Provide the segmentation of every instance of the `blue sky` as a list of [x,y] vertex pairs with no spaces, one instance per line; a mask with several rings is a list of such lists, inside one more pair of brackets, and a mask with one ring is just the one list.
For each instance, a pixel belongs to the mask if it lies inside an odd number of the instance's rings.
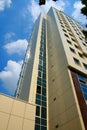
[[39,1],[40,0],[0,0],[0,92],[8,95],[13,96],[15,91],[17,87],[17,83],[21,69],[21,65],[22,65],[25,54],[26,49],[29,42],[29,39],[36,19],[40,13],[41,12],[42,12],[46,13],[49,9],[52,6],[57,8],[58,9],[63,11],[71,17],[73,18],[77,21],[84,25],[86,24],[86,18],[80,13],[80,9],[81,9],[83,5],[81,4],[80,0],[59,0],[56,2],[51,1],[53,0],[48,0],[46,1],[46,5],[40,6],[38,5]]

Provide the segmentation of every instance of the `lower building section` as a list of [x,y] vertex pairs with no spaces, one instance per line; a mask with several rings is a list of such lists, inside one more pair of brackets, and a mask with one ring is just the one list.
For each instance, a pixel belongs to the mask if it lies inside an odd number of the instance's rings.
[[4,95],[0,95],[0,130],[34,130],[35,126],[35,116],[36,106],[32,104],[27,103],[23,101],[17,100],[10,97],[8,97]]
[[[48,90],[50,93],[49,92],[49,97],[47,97],[41,93],[42,87],[40,90],[37,86],[36,98],[36,103],[34,104],[30,104],[30,103],[15,99],[4,95],[0,95],[0,130],[58,130],[87,130],[87,103],[86,105],[87,97],[87,76],[80,73],[72,70],[66,69],[67,70],[62,72],[62,77],[54,76],[54,79],[50,79],[49,84]],[[46,98],[48,101],[48,106],[44,105],[46,104]],[[37,99],[38,100],[40,101],[37,102]],[[48,108],[48,112],[47,114],[47,110]],[[47,120],[48,118],[48,122]]]

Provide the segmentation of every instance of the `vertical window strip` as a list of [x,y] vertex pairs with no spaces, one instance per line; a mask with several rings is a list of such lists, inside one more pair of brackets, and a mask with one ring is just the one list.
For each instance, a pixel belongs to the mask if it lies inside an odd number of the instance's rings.
[[40,51],[39,58],[38,73],[37,82],[36,97],[36,105],[37,103],[36,110],[35,125],[35,130],[47,130],[47,110],[46,105],[47,107],[46,96],[46,23],[45,19],[43,19],[42,24],[41,38],[40,45]]

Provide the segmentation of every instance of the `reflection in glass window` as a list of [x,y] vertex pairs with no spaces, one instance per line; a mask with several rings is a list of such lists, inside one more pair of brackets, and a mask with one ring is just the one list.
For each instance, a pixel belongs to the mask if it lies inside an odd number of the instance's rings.
[[39,125],[35,125],[35,130],[40,130],[40,126]]
[[83,63],[85,69],[87,70],[87,64]]
[[80,63],[78,59],[74,58],[74,61],[76,65],[80,65]]
[[36,99],[41,99],[41,95],[37,94],[36,95]]
[[46,89],[44,88],[42,88],[42,95],[46,96]]
[[36,117],[35,119],[35,123],[38,124],[40,124],[40,118]]
[[46,109],[47,108],[43,107],[41,109],[41,116],[42,118],[46,118]]
[[37,85],[37,93],[41,94],[41,86]]
[[47,123],[48,122],[44,119],[41,119],[41,125],[46,125]]
[[81,89],[85,100],[87,100],[87,77],[86,77],[82,75],[78,74],[78,77]]
[[70,47],[71,52],[75,53],[75,50],[74,49]]
[[78,78],[83,81],[86,81],[86,78],[83,76],[78,74]]
[[67,40],[68,43],[71,44],[72,44],[71,41]]
[[41,130],[47,130],[47,128],[43,126],[41,126]]
[[40,116],[40,107],[38,106],[36,106],[36,115],[39,116]]
[[41,100],[36,99],[36,104],[41,105]]

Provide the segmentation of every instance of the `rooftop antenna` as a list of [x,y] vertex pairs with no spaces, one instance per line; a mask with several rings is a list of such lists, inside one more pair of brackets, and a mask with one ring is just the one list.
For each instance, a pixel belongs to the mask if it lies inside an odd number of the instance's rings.
[[[39,0],[39,5],[45,5],[46,1],[47,0]],[[59,0],[53,0],[55,2]]]
[[39,0],[39,5],[45,5],[46,0]]

